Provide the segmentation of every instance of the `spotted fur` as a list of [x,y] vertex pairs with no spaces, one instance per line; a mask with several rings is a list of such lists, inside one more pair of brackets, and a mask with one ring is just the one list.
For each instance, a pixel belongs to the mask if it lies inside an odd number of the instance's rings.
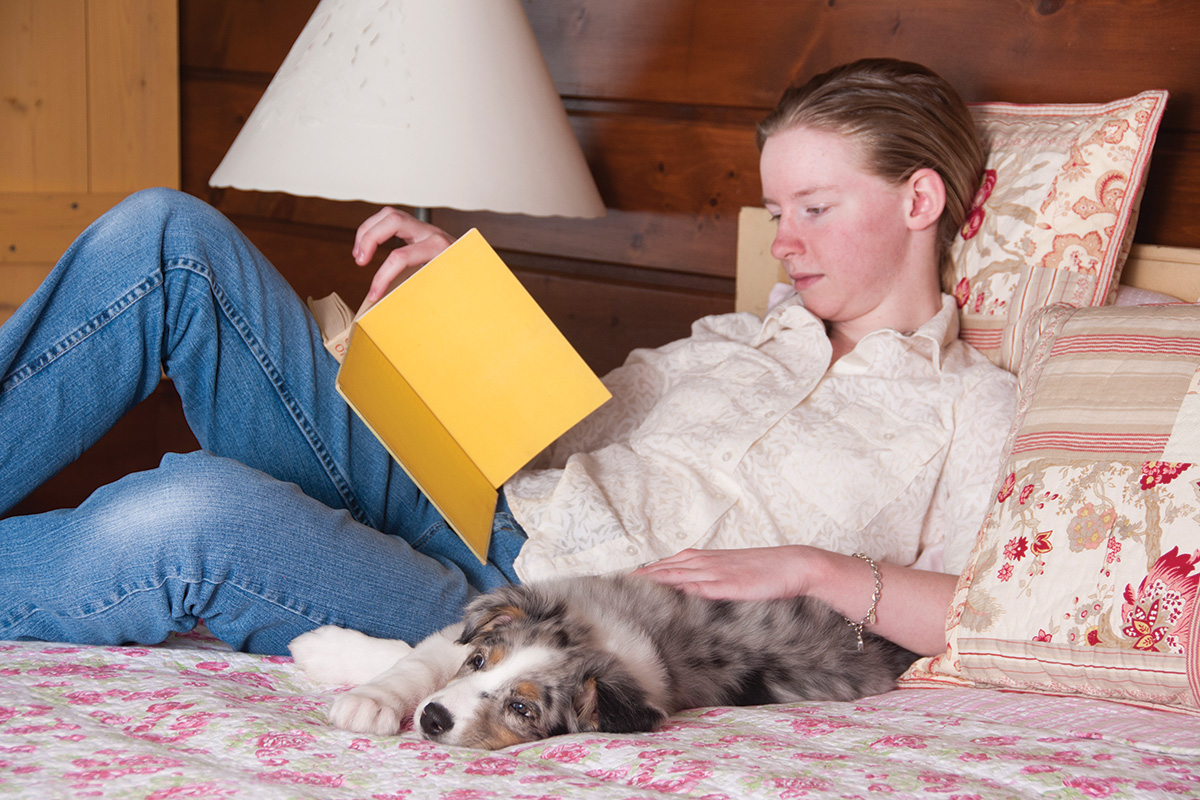
[[[442,743],[491,749],[577,731],[632,732],[654,730],[668,715],[686,708],[725,705],[750,705],[808,700],[850,700],[892,689],[896,678],[917,656],[875,634],[864,634],[864,650],[858,651],[854,632],[839,614],[813,598],[752,602],[708,600],[632,577],[597,577],[505,587],[478,598],[467,607],[463,622],[422,642],[389,670],[337,698],[330,716],[336,726],[364,732],[395,733],[410,714],[425,737]],[[346,647],[339,630],[322,629],[292,643],[297,662],[313,673],[314,654],[331,646]]]

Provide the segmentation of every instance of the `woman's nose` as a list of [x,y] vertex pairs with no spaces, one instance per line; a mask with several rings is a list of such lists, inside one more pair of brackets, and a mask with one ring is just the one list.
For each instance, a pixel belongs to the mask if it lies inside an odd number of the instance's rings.
[[778,260],[785,260],[788,256],[798,255],[804,252],[803,244],[793,231],[781,221],[770,248],[771,255]]

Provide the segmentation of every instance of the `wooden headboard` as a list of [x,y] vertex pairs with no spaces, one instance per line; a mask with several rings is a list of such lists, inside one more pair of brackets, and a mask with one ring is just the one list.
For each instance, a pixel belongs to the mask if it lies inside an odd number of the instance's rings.
[[[740,209],[738,222],[736,310],[761,314],[765,312],[770,289],[774,284],[787,281],[787,277],[778,261],[771,256],[770,249],[776,225],[764,208],[748,207]],[[1200,248],[1189,248],[1134,244],[1122,273],[1122,285],[1163,293],[1188,302],[1200,301]]]

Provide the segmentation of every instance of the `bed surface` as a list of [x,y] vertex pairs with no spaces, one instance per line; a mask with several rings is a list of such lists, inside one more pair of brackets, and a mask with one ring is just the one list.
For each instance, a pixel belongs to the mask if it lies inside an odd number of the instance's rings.
[[410,732],[398,737],[364,736],[331,729],[323,718],[332,694],[310,683],[287,658],[240,655],[198,632],[155,647],[84,647],[37,643],[0,643],[0,797],[185,798],[448,798],[648,798],[669,795],[700,798],[801,798],[899,796],[990,797],[1179,797],[1200,795],[1200,719],[1091,700],[956,689],[905,689],[853,703],[814,703],[753,708],[697,710],[677,715],[658,733],[638,735],[577,734],[491,753],[426,743]]

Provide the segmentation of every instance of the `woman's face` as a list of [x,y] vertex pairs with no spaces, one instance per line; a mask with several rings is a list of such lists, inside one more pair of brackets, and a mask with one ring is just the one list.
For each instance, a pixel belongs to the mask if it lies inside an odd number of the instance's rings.
[[[894,184],[864,170],[856,144],[847,136],[800,127],[773,134],[763,145],[760,164],[765,206],[778,220],[778,230],[770,252],[783,263],[807,309],[820,318],[833,323],[865,323],[869,328],[890,327],[908,331],[911,318],[927,321],[941,304],[936,284],[937,262],[916,245],[911,224],[911,195],[906,184]],[[915,317],[913,303],[921,304]],[[934,305],[930,309],[931,284]]]

